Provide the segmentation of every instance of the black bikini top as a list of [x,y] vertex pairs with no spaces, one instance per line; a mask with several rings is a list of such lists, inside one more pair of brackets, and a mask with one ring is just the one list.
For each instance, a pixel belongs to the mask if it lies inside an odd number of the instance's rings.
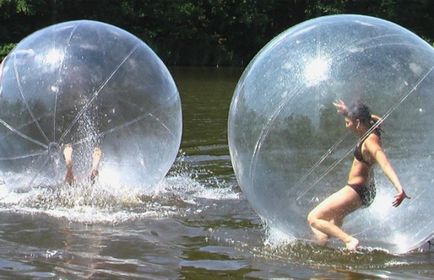
[[368,165],[371,164],[363,158],[363,155],[361,150],[363,142],[367,139],[365,137],[365,139],[357,144],[354,150],[354,158],[359,161]]
[[[363,163],[369,165],[372,164],[363,158],[362,150],[361,152],[363,142],[369,137],[367,135],[364,139],[357,144],[354,150],[354,158]],[[372,132],[380,137],[381,136],[381,132],[377,129]]]

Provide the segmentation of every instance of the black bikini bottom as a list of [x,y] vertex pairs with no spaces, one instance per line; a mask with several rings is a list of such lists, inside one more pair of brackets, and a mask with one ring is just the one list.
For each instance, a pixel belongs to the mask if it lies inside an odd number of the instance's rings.
[[368,206],[372,204],[376,195],[375,181],[374,183],[373,181],[367,185],[353,184],[346,184],[357,192],[361,199],[362,205],[363,208]]

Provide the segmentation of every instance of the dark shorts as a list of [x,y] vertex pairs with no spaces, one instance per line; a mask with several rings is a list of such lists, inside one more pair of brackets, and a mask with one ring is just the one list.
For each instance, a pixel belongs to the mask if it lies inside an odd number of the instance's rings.
[[375,182],[372,182],[367,185],[352,184],[348,184],[348,186],[355,190],[359,196],[361,200],[362,206],[364,208],[370,206],[374,200],[376,193]]

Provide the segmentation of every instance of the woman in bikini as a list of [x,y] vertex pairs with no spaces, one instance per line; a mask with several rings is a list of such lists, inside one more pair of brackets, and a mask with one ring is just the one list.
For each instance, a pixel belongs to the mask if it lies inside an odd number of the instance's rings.
[[341,228],[344,217],[350,213],[360,208],[367,207],[372,203],[376,192],[373,177],[373,164],[377,162],[395,188],[397,192],[392,203],[394,207],[399,206],[405,198],[409,198],[406,194],[395,171],[389,161],[382,147],[381,142],[380,132],[378,127],[371,131],[371,127],[381,118],[371,114],[368,107],[361,103],[357,103],[348,109],[343,101],[339,100],[333,105],[337,108],[337,112],[345,117],[345,126],[352,131],[360,138],[354,150],[354,158],[347,183],[344,187],[327,198],[312,210],[307,217],[308,222],[316,238],[320,244],[326,244],[329,237],[335,237],[341,240],[345,245],[348,250],[356,250],[359,244],[357,239],[343,231]]

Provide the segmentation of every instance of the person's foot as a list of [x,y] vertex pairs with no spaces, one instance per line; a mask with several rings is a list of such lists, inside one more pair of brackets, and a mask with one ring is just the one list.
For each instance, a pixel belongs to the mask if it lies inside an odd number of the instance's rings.
[[355,238],[351,237],[350,241],[345,243],[346,247],[347,250],[352,251],[356,251],[359,245],[359,240]]
[[65,182],[71,185],[73,183],[74,179],[74,177],[72,169],[73,164],[72,161],[72,156],[73,150],[71,144],[66,144],[64,150],[63,149],[64,160],[65,158],[66,169]]
[[90,175],[90,179],[93,184],[95,180],[98,175],[98,170],[102,154],[102,152],[100,148],[98,147],[96,147],[93,152],[92,159],[92,166]]

